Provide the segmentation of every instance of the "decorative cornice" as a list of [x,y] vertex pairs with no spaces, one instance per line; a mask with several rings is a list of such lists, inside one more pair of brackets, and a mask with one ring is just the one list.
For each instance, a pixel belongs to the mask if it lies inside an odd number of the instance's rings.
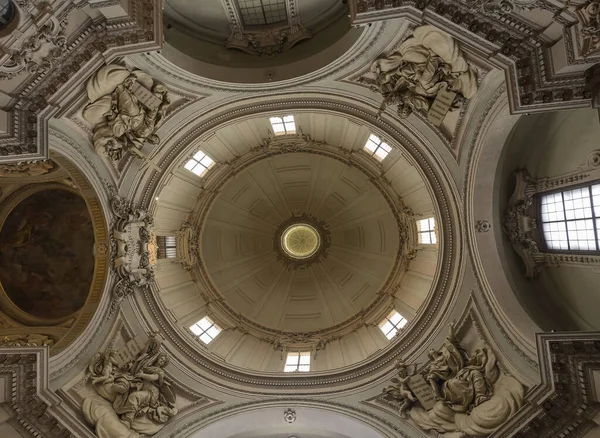
[[50,408],[59,404],[57,398],[47,387],[47,373],[48,351],[47,347],[20,347],[8,348],[0,347],[0,374],[5,386],[4,397],[8,397],[2,405],[7,406],[12,416],[9,423],[25,436],[39,438],[58,436],[66,438],[77,437],[56,417],[55,410]]

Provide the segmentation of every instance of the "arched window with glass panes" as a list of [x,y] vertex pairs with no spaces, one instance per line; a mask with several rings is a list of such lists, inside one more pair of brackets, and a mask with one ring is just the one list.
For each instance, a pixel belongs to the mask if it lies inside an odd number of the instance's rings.
[[600,175],[594,175],[595,172],[586,173],[581,176],[577,173],[553,179],[548,178],[534,179],[526,171],[519,171],[517,175],[517,182],[503,221],[503,228],[515,249],[525,263],[527,277],[535,277],[543,267],[578,264],[600,264]]

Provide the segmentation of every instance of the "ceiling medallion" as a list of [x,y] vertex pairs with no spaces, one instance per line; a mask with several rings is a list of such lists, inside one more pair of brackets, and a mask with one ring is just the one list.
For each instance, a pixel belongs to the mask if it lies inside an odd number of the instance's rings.
[[274,239],[274,246],[278,260],[282,261],[288,269],[295,269],[308,266],[315,262],[320,261],[326,256],[330,245],[330,234],[325,223],[308,215],[302,215],[292,217],[281,224],[276,231]]

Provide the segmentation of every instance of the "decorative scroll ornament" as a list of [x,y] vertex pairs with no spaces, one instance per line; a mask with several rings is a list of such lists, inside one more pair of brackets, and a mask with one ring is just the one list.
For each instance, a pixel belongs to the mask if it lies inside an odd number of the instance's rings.
[[590,0],[585,3],[576,11],[580,24],[580,30],[582,38],[581,55],[585,57],[595,53],[600,50],[600,0]]
[[290,26],[288,25],[276,28],[257,30],[244,30],[238,29],[233,31],[225,46],[230,49],[238,49],[250,54],[268,57],[272,57],[290,49],[301,41],[311,38],[312,34],[300,24]]
[[477,89],[477,76],[475,70],[468,64],[457,42],[448,34],[430,25],[414,29],[413,36],[404,41],[395,51],[373,62],[368,73],[358,80],[370,86],[371,90],[383,96],[380,114],[388,105],[397,105],[398,117],[405,118],[415,111],[425,113],[434,124],[439,125],[449,110],[458,108],[465,98],[473,97]]
[[183,222],[180,230],[175,231],[177,256],[173,263],[181,264],[184,270],[191,271],[200,258],[199,255],[198,237],[190,222]]
[[144,209],[134,209],[129,201],[119,197],[114,197],[111,201],[111,207],[117,219],[113,226],[113,238],[116,249],[112,259],[113,267],[119,279],[113,289],[113,307],[110,313],[111,315],[115,307],[126,297],[134,293],[137,289],[147,287],[154,278],[154,273],[150,261],[149,243],[152,230],[153,220]]
[[[10,79],[25,70],[30,74],[47,72],[57,65],[58,61],[63,58],[66,52],[67,39],[63,32],[67,22],[65,21],[60,22],[55,17],[51,16],[47,20],[34,34],[26,38],[20,48],[12,52],[9,59],[0,66],[0,78],[5,78]],[[51,7],[47,4],[41,8],[40,16],[51,13]]]
[[52,160],[46,160],[42,161],[35,161],[14,163],[0,164],[0,177],[24,177],[45,175],[56,170],[57,166]]
[[126,67],[114,63],[103,67],[91,77],[87,84],[87,92],[90,102],[83,110],[83,118],[93,124],[93,142],[95,150],[99,153],[107,156],[114,161],[120,160],[126,152],[132,152],[140,155],[140,151],[147,141],[152,144],[159,144],[159,138],[155,133],[164,117],[167,105],[170,101],[167,87],[163,84],[156,81],[148,74],[140,70],[130,70]]
[[82,405],[83,414],[87,422],[95,427],[96,435],[100,438],[128,438],[139,435],[148,436],[156,435],[177,412],[175,405],[176,397],[165,377],[164,369],[169,361],[167,354],[161,350],[161,342],[152,334],[144,347],[138,338],[133,339],[123,351],[108,349],[103,353],[97,353],[93,356],[88,368],[90,381],[97,394],[85,398]]
[[423,431],[435,431],[442,437],[481,437],[488,436],[517,412],[524,403],[524,388],[515,378],[502,372],[497,362],[494,352],[487,346],[470,353],[460,345],[454,331],[454,324],[450,324],[450,332],[440,350],[431,349],[428,353],[430,361],[420,372],[416,372],[416,365],[409,366],[400,360],[395,364],[399,376],[392,380],[393,384],[383,389],[379,400],[399,410],[402,415],[411,418]]

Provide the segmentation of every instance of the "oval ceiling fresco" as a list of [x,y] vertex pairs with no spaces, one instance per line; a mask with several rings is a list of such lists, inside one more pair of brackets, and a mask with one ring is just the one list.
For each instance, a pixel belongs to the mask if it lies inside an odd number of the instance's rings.
[[9,214],[0,231],[0,282],[9,299],[22,310],[36,317],[47,319],[65,318],[79,310],[84,304],[89,292],[94,270],[94,236],[92,222],[84,199],[71,191],[59,189],[50,189],[37,192],[20,202]]

